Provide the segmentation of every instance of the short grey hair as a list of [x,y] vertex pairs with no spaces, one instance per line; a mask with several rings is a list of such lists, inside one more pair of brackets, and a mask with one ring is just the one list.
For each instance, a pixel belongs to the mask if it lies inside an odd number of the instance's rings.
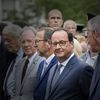
[[66,20],[63,25],[63,28],[66,29],[66,26],[69,24],[73,24],[76,28],[77,30],[77,23],[74,21],[70,19],[71,20]]
[[63,17],[62,12],[60,10],[56,9],[53,9],[49,11],[48,14],[48,19],[52,14],[56,13],[54,14],[58,14],[62,19]]
[[29,26],[25,26],[22,30],[21,34],[20,35],[24,32],[30,30],[32,31],[34,36],[36,36],[36,32],[37,32],[35,28],[31,26],[27,27]]
[[54,28],[48,27],[41,27],[38,31],[38,32],[43,31],[44,31],[44,40],[46,41],[51,40],[51,37],[54,30],[52,29]]
[[99,15],[95,16],[95,17],[88,21],[88,26],[90,26],[92,30],[90,31],[94,31],[94,32],[99,34],[100,36],[100,15]]
[[14,24],[7,24],[9,25],[5,26],[2,32],[3,34],[7,34],[6,33],[11,35],[15,37],[17,39],[19,39],[20,34],[22,30],[23,29],[19,26]]

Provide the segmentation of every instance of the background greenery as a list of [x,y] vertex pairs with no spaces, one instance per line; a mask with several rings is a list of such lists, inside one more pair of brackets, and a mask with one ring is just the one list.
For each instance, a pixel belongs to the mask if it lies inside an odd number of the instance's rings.
[[60,11],[64,14],[63,15],[64,20],[71,19],[75,20],[78,23],[86,24],[87,20],[87,13],[90,12],[97,14],[100,13],[100,8],[99,10],[100,2],[99,0],[35,0],[34,4],[33,1],[34,0],[26,0],[26,4],[24,3],[25,4],[21,12],[20,13],[15,10],[12,10],[14,11],[8,13],[8,19],[19,20],[17,19],[23,20],[29,22],[33,21],[32,20],[34,21],[37,17],[37,22],[39,18],[40,20],[41,16],[42,16],[46,18],[47,16],[48,11],[49,11],[54,8],[56,8],[60,10],[62,10]]

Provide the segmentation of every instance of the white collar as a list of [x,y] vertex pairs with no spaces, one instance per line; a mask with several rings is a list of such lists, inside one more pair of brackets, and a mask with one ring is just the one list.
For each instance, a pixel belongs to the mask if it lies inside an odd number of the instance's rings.
[[74,55],[74,53],[72,53],[68,59],[67,59],[63,62],[62,63],[58,62],[58,65],[61,64],[64,66],[66,66],[69,61]]

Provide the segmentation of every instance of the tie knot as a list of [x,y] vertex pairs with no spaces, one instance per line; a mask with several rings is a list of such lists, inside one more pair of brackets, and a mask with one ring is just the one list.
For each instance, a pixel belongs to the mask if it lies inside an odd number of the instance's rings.
[[29,59],[26,59],[25,64],[26,65],[29,63]]
[[64,66],[61,64],[58,65],[59,69],[60,68]]

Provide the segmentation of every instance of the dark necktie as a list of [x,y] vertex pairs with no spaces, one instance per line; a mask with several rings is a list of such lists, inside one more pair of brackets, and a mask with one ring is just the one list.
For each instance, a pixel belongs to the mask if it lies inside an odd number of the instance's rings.
[[27,58],[25,62],[23,69],[22,74],[21,84],[22,82],[24,77],[28,66],[29,60]]
[[59,66],[58,64],[54,74],[52,81],[52,86],[51,84],[52,88],[53,88],[58,79],[60,75],[60,70],[63,65],[61,63]]

